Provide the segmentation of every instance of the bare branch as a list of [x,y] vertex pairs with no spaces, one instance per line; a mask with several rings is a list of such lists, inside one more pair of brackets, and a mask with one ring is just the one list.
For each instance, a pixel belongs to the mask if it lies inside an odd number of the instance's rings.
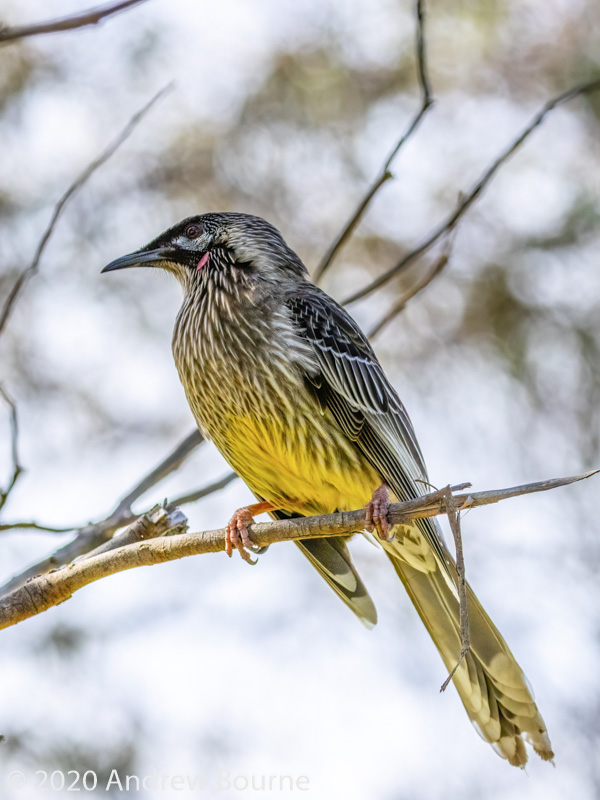
[[416,0],[416,54],[418,78],[421,87],[422,97],[421,106],[410,122],[406,130],[401,136],[388,156],[375,179],[359,203],[354,213],[324,256],[317,268],[313,277],[315,283],[319,282],[339,251],[351,236],[371,201],[383,184],[393,177],[390,169],[393,162],[401,149],[417,128],[429,109],[434,104],[427,69],[425,34],[424,26],[425,22],[425,16],[423,0]]
[[70,16],[31,25],[9,27],[0,25],[0,43],[13,42],[20,39],[41,34],[57,33],[80,28],[97,24],[108,17],[146,1],[144,0],[121,0],[121,2],[113,3],[109,5],[95,8]]
[[[71,562],[80,556],[98,547],[112,538],[116,531],[137,520],[141,515],[132,512],[131,505],[151,488],[179,467],[194,449],[204,441],[199,431],[194,431],[189,435],[154,469],[137,484],[117,505],[114,511],[104,520],[89,524],[77,530],[75,538],[48,557],[36,563],[0,587],[0,595],[13,590],[31,578]],[[58,529],[27,522],[0,525],[0,531],[5,531],[15,528],[30,528],[57,533],[65,532],[76,528]],[[207,495],[221,487],[216,483],[186,497],[179,498],[178,505],[191,502]]]
[[[131,513],[131,505],[150,489],[180,467],[195,448],[204,442],[204,438],[198,430],[194,430],[154,469],[140,480],[136,486],[121,500],[105,522],[117,519],[124,519],[123,524],[127,524],[140,515]],[[227,485],[236,475],[232,474],[208,486],[172,501],[169,506],[182,505],[196,501]],[[0,532],[15,529],[28,529],[53,533],[63,533],[76,530],[77,526],[59,528],[40,524],[34,521],[20,521],[0,524]],[[103,523],[94,523],[98,525]]]
[[130,136],[138,125],[156,102],[172,89],[172,84],[168,84],[159,91],[146,105],[133,115],[120,133],[98,157],[87,166],[61,197],[55,206],[49,223],[38,245],[31,264],[18,277],[3,305],[0,315],[0,335],[4,331],[9,317],[20,294],[26,282],[37,273],[41,257],[47,244],[64,209],[71,197],[82,187],[98,168],[102,166]]
[[12,473],[7,486],[5,490],[0,489],[0,510],[2,509],[22,472],[23,468],[20,463],[18,453],[18,442],[19,434],[17,410],[14,402],[6,392],[2,386],[0,386],[0,395],[9,408],[10,415],[11,447]]
[[[64,585],[63,580],[74,568],[77,573],[83,568],[83,574],[87,577],[91,577],[85,565],[92,564],[96,567],[95,577],[87,582],[100,578],[104,567],[102,562],[110,561],[113,551],[100,553],[96,556],[73,563],[68,567],[53,570],[46,574],[33,578],[15,591],[4,598],[0,598],[0,609],[11,607],[19,612],[25,612],[25,619],[33,608],[38,608],[38,613],[69,598],[71,593],[68,586]],[[166,535],[174,528],[178,531],[186,522],[186,517],[177,509],[170,511],[160,508],[156,508],[133,523],[123,535],[127,539],[138,542],[153,537]],[[37,605],[35,595],[36,587],[41,585],[49,587],[57,586],[56,590],[50,589],[51,602],[43,608]],[[138,545],[129,545],[118,550],[125,552]],[[24,599],[27,606],[21,605]]]
[[162,506],[156,506],[148,512],[140,517],[123,531],[95,549],[85,554],[82,558],[86,559],[141,541],[168,534],[185,533],[187,529],[187,518],[178,508],[168,509]]
[[19,521],[15,522],[4,523],[0,524],[0,532],[6,532],[15,529],[33,530],[43,532],[62,534],[75,530],[75,526],[59,528],[45,525],[32,521]]
[[80,556],[99,546],[109,539],[121,528],[135,521],[137,517],[132,513],[123,512],[122,516],[112,515],[105,520],[97,523],[91,523],[77,531],[75,538],[46,558],[39,561],[5,583],[0,589],[0,596],[21,586],[27,581],[49,571],[70,563]]
[[190,493],[178,497],[169,502],[169,508],[189,504],[195,502],[211,494],[224,488],[239,476],[233,471],[228,473],[222,478],[212,483],[207,486]]
[[552,111],[577,97],[600,90],[600,78],[595,80],[577,85],[547,102],[535,115],[530,122],[488,167],[470,191],[466,193],[453,212],[448,216],[422,240],[420,244],[402,258],[397,264],[367,285],[346,299],[343,304],[347,305],[365,297],[388,283],[417,258],[427,251],[439,240],[451,232],[466,212],[477,199],[500,168],[519,148]]
[[[153,470],[138,483],[119,503],[114,513],[118,513],[131,510],[131,505],[151,488],[180,467],[194,449],[204,442],[204,437],[197,428],[190,434]],[[176,505],[184,504],[181,500]]]
[[[163,536],[104,552],[28,581],[25,585],[0,599],[0,629],[16,624],[70,598],[75,591],[92,582],[112,574],[140,566],[147,566],[203,553],[219,552],[225,549],[225,529]],[[255,546],[262,547],[278,542],[347,534],[362,531],[365,523],[365,509],[343,512],[314,517],[289,519],[266,523],[257,523],[251,526],[250,535]],[[507,489],[457,495],[453,497],[456,510],[494,503],[507,498],[555,488],[587,478],[600,472],[597,470],[583,475],[534,483]],[[435,516],[446,512],[447,498],[443,489],[409,502],[391,505],[388,516],[391,524],[405,524],[416,518]],[[147,536],[153,535],[152,524],[147,524],[144,530]]]
[[[205,440],[199,431],[194,431],[179,444],[161,463],[139,482],[133,490],[118,503],[114,511],[104,520],[89,524],[82,528],[55,528],[32,522],[20,522],[0,524],[0,532],[20,528],[26,528],[54,533],[76,532],[75,538],[48,557],[36,563],[11,579],[0,590],[0,596],[14,590],[32,578],[69,563],[79,557],[97,549],[107,542],[113,548],[112,542],[119,538],[115,536],[116,531],[147,515],[132,512],[131,505],[151,488],[181,466],[184,461],[196,447]],[[173,510],[177,507],[195,502],[225,487],[238,476],[232,472],[220,479],[195,491],[178,497],[168,503],[168,509]]]
[[449,262],[450,258],[453,238],[450,234],[445,241],[444,248],[442,253],[435,263],[433,269],[426,273],[416,284],[398,298],[387,313],[367,332],[368,338],[372,340],[376,336],[400,313],[404,310],[408,302],[425,288],[439,275]]
[[[206,486],[168,501],[167,508],[173,508],[190,504],[198,501],[224,488],[239,477],[233,472],[229,472],[222,478]],[[59,528],[40,524],[34,521],[17,521],[19,522],[0,523],[0,532],[6,532],[15,529],[21,529],[60,534],[71,532],[77,530],[77,526],[63,527]],[[119,503],[122,512],[127,509],[123,505],[125,500]],[[138,515],[132,513],[132,518],[138,518]],[[177,469],[179,465],[172,468]],[[162,475],[161,479],[166,476]]]

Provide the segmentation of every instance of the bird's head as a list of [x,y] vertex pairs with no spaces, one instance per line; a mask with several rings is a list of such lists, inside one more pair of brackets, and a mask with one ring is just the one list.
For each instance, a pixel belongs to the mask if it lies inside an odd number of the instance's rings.
[[249,285],[264,282],[279,284],[304,278],[308,272],[299,257],[290,249],[277,229],[260,217],[237,213],[208,213],[190,217],[170,228],[141,249],[112,261],[101,272],[105,272],[132,267],[160,267],[174,274],[188,293],[206,285],[209,280],[222,286],[244,284]]

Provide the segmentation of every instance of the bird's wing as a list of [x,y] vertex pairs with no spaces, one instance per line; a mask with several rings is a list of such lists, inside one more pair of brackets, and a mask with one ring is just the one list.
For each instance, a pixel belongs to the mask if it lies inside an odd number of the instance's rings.
[[[307,383],[311,386],[323,410],[328,410],[345,434],[352,440],[400,501],[412,499],[424,494],[417,481],[427,481],[426,467],[408,414],[385,374],[365,336],[356,323],[343,308],[316,287],[310,286],[286,299],[298,334],[311,343],[316,362],[316,371],[306,374]],[[417,524],[442,565],[447,569],[447,552],[436,525],[429,520],[419,520]]]

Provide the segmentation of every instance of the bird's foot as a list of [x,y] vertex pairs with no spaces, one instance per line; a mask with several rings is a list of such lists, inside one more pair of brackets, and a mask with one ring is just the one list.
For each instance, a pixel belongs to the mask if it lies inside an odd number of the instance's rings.
[[254,523],[254,514],[272,510],[272,505],[267,502],[262,502],[246,507],[242,507],[235,512],[226,527],[225,550],[228,556],[231,557],[235,546],[243,560],[252,565],[257,564],[256,560],[251,558],[248,549],[255,552],[261,549],[256,547],[249,537],[248,526]]
[[393,527],[389,522],[387,518],[390,504],[390,492],[388,486],[384,483],[373,493],[371,501],[366,505],[365,526],[366,530],[370,532],[375,528],[380,539],[387,541],[392,541],[393,535],[389,537]]

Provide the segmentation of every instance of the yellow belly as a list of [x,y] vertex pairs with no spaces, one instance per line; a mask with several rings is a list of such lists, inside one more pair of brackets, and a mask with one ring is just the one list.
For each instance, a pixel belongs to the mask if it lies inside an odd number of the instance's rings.
[[272,419],[258,420],[252,417],[235,416],[229,418],[226,429],[209,432],[216,445],[234,469],[254,493],[283,511],[305,515],[327,513],[364,507],[381,481],[375,471],[327,415],[314,419],[300,415],[292,421],[278,422]]

